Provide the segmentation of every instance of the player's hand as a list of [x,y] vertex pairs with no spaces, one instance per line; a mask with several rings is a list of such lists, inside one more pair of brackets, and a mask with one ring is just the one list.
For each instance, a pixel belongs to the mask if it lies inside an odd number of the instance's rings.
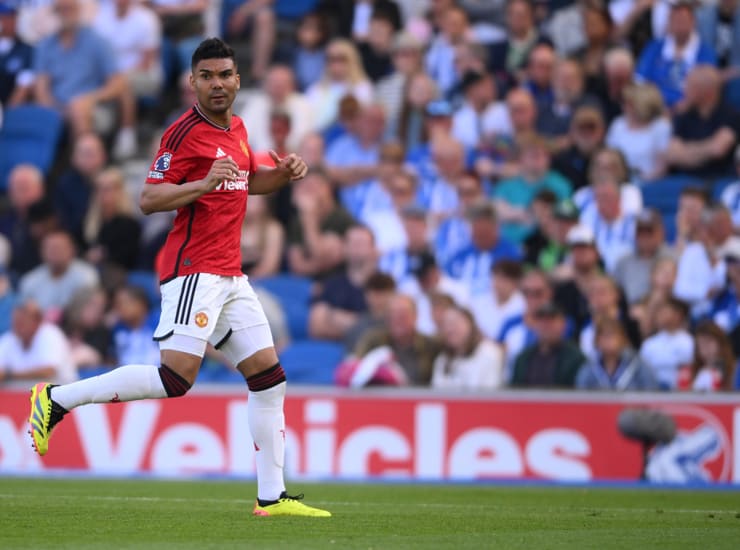
[[206,190],[205,192],[211,191],[224,181],[233,181],[239,178],[239,168],[237,163],[233,160],[231,156],[228,156],[214,161],[208,173],[204,179]]
[[279,156],[274,150],[270,150],[269,153],[277,168],[285,170],[290,174],[290,181],[295,181],[301,179],[306,175],[308,168],[304,160],[299,156],[293,153],[281,158]]

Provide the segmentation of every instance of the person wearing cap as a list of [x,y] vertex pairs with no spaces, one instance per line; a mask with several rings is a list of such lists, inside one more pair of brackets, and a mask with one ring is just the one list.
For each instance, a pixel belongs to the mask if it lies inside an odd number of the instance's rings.
[[667,34],[664,38],[653,39],[642,51],[636,69],[637,79],[654,83],[659,89],[668,107],[675,108],[684,98],[684,91],[687,76],[695,66],[703,64],[717,65],[716,53],[711,45],[702,41],[696,30],[693,0],[673,0],[669,16]]
[[464,101],[454,114],[453,119],[452,136],[472,150],[483,146],[482,141],[485,136],[511,133],[510,122],[505,104],[498,100],[498,93],[497,86],[493,78],[489,73],[469,71],[463,75],[460,87],[464,97]]
[[534,325],[537,341],[522,351],[515,360],[511,386],[518,387],[553,388],[557,387],[572,388],[579,370],[584,361],[584,356],[576,345],[566,338],[566,318],[562,310],[556,304],[550,303],[540,306],[534,313]]
[[622,151],[631,173],[641,182],[648,182],[663,176],[666,168],[661,159],[670,142],[672,131],[671,122],[665,115],[665,106],[659,90],[651,83],[628,85],[624,90],[623,114],[613,121],[609,128],[606,138],[607,145]]
[[569,253],[565,261],[552,272],[553,278],[557,281],[554,301],[562,308],[573,325],[574,333],[579,334],[590,318],[587,294],[591,281],[602,273],[602,263],[596,245],[594,232],[590,227],[578,224],[568,230],[565,240]]
[[375,86],[375,92],[376,100],[385,108],[388,122],[387,136],[395,136],[398,128],[406,87],[411,77],[421,71],[423,66],[423,43],[411,33],[403,31],[395,36],[391,53],[393,71],[379,80]]
[[490,292],[490,275],[493,265],[499,260],[504,258],[518,260],[522,257],[517,247],[506,240],[501,236],[499,224],[494,206],[489,201],[473,204],[469,209],[467,213],[471,226],[471,245],[461,251],[449,261],[444,270],[454,278],[468,286],[472,297]]
[[34,77],[33,66],[33,49],[19,37],[16,31],[17,13],[17,7],[13,1],[0,3],[0,106],[7,108],[23,103],[31,97]]
[[[740,234],[740,180],[736,180],[725,187],[722,192],[720,199],[721,201],[731,213],[734,229],[736,233]],[[735,148],[734,159],[736,173],[740,176],[740,145]]]
[[521,243],[535,228],[530,206],[535,195],[545,189],[551,190],[559,201],[570,198],[572,191],[570,183],[550,168],[551,156],[545,140],[536,134],[522,135],[517,141],[518,161],[520,170],[517,176],[500,181],[495,187],[493,197],[502,225],[502,236],[514,243]]
[[708,64],[696,66],[686,80],[684,110],[673,118],[673,136],[665,155],[665,160],[673,171],[701,178],[716,178],[732,175],[733,152],[738,140],[740,120],[736,109],[723,101],[723,82],[721,73],[714,67]]
[[661,215],[655,209],[645,209],[636,217],[635,242],[635,250],[619,259],[614,270],[613,276],[624,292],[626,300],[630,305],[638,302],[648,295],[651,283],[651,274],[656,262],[663,258],[675,256],[674,252],[665,240],[665,232]]
[[52,380],[58,383],[72,382],[77,379],[77,373],[71,355],[68,341],[63,332],[55,324],[43,321],[43,312],[37,303],[30,299],[24,299],[13,308],[11,329],[0,336],[0,383],[6,384],[15,380],[29,381]]
[[570,146],[556,154],[552,160],[552,168],[566,178],[571,184],[574,191],[588,186],[588,168],[594,153],[602,147],[604,143],[606,128],[603,114],[599,109],[590,105],[583,105],[576,109],[571,119],[568,136],[570,142]]

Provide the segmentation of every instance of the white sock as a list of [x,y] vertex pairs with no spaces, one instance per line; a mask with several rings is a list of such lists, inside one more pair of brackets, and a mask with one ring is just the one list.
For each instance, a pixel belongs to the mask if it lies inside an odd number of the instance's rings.
[[70,410],[78,406],[91,403],[123,402],[148,398],[162,398],[167,397],[167,393],[162,383],[157,367],[152,365],[125,365],[105,374],[52,388],[51,393],[52,399],[65,409]]
[[283,472],[285,448],[285,421],[283,406],[287,383],[283,382],[266,390],[254,392],[250,391],[248,399],[248,424],[256,449],[256,463],[258,487],[258,499],[263,500],[277,500],[281,493],[285,491]]

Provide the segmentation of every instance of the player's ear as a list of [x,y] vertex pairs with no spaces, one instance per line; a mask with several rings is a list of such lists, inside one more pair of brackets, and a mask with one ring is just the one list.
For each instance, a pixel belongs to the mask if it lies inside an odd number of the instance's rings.
[[192,90],[195,90],[195,77],[192,71],[191,72],[189,75],[189,83]]
[[237,90],[240,89],[240,75],[237,71],[236,76],[236,86]]

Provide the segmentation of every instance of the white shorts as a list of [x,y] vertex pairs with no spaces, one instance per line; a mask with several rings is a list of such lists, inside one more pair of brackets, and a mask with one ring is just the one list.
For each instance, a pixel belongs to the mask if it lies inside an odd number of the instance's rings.
[[161,286],[162,310],[159,323],[154,333],[154,339],[160,343],[160,350],[169,349],[204,356],[207,341],[225,353],[234,366],[259,350],[274,346],[267,319],[260,303],[246,276],[229,277],[203,273],[177,277]]

